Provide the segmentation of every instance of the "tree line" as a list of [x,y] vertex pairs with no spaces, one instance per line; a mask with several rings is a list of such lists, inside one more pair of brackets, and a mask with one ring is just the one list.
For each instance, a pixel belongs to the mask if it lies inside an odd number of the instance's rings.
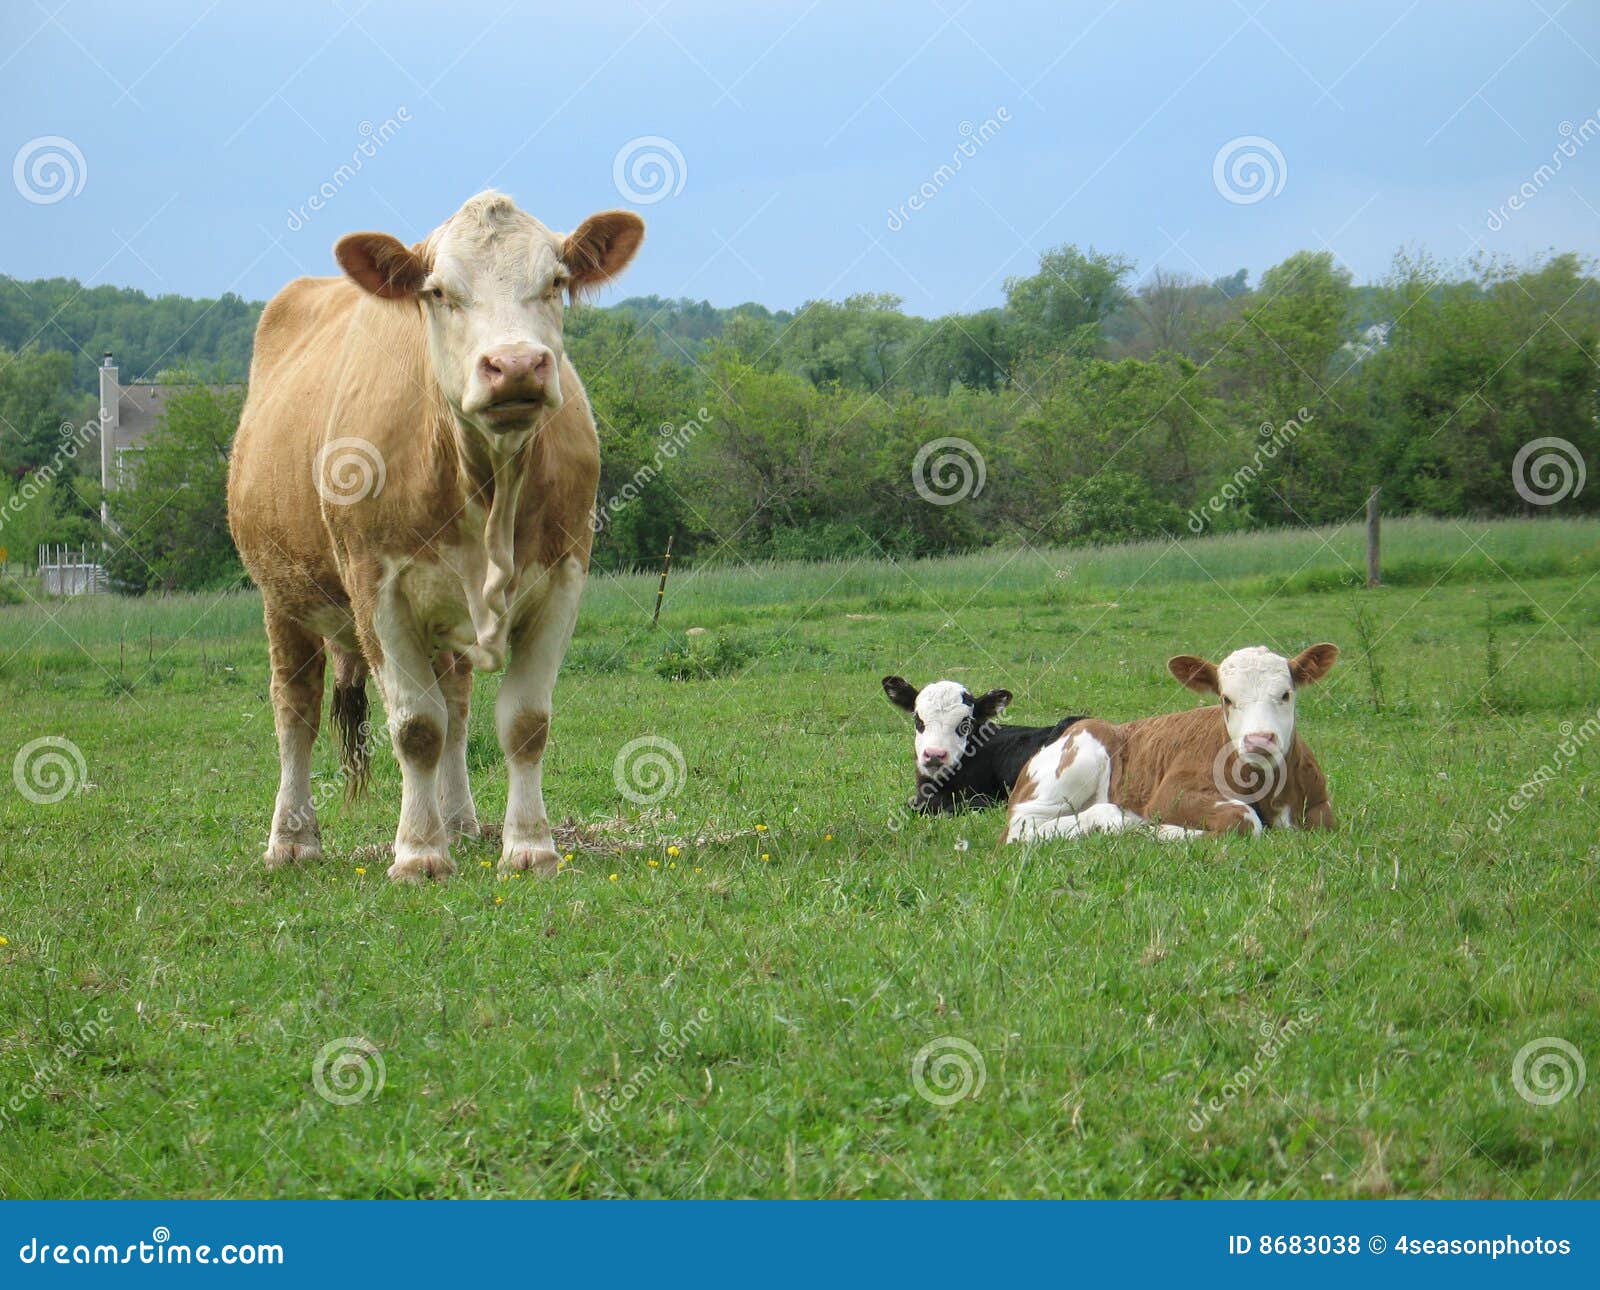
[[[1452,515],[1535,513],[1544,497],[1515,486],[1520,454],[1532,440],[1559,438],[1575,464],[1600,460],[1600,287],[1579,255],[1556,254],[1526,265],[1489,261],[1446,267],[1424,255],[1399,256],[1384,282],[1357,286],[1329,252],[1297,252],[1250,284],[1244,271],[1214,281],[1158,270],[1136,281],[1133,263],[1113,254],[1068,245],[1044,252],[1036,272],[1007,280],[1002,306],[926,320],[884,293],[805,303],[794,311],[642,297],[570,313],[567,340],[596,410],[604,450],[595,563],[615,570],[654,562],[672,535],[675,555],[690,559],[832,558],[876,552],[911,558],[1006,542],[1069,543],[1343,521],[1358,513],[1371,486],[1384,485],[1386,511]],[[0,543],[98,541],[98,453],[91,448],[61,466],[63,427],[94,416],[92,353],[112,348],[128,378],[142,357],[214,383],[243,377],[257,307],[229,296],[209,303],[99,288],[77,295],[57,281],[1,285],[0,386]],[[147,450],[130,486],[111,495],[114,574],[128,590],[219,585],[242,576],[226,535],[221,489],[240,397],[201,386],[171,402],[165,431]],[[27,332],[50,300],[71,327]],[[1600,489],[1572,494],[1562,506],[1593,510]]]

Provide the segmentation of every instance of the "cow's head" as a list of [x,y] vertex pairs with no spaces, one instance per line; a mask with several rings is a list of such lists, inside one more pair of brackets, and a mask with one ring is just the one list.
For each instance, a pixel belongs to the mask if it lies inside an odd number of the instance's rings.
[[643,239],[644,223],[631,211],[608,211],[588,217],[569,235],[554,233],[501,194],[490,191],[475,196],[424,241],[409,248],[387,233],[352,233],[339,240],[334,252],[345,273],[367,292],[385,299],[416,302],[425,318],[430,356],[441,392],[459,421],[490,436],[529,430],[561,406],[564,302],[615,277],[629,262]]
[[976,698],[960,683],[946,680],[934,682],[919,691],[898,675],[883,678],[883,688],[892,703],[914,714],[916,769],[922,778],[946,780],[973,748],[981,728],[1005,709],[1013,697],[1009,691],[996,689]]
[[1185,686],[1200,693],[1220,695],[1222,713],[1231,745],[1239,757],[1249,762],[1282,764],[1294,739],[1296,690],[1325,676],[1339,657],[1338,647],[1327,642],[1309,647],[1291,660],[1260,646],[1237,650],[1217,665],[1196,656],[1182,655],[1169,659],[1168,669]]

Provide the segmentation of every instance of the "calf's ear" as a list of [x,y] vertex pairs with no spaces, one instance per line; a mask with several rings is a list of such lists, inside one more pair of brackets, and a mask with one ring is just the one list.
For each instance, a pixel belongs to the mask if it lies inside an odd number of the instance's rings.
[[1340,650],[1335,644],[1323,642],[1309,647],[1296,656],[1290,663],[1291,676],[1296,687],[1310,684],[1320,679],[1330,671],[1339,657]]
[[614,210],[591,215],[567,236],[563,245],[562,258],[572,276],[570,286],[574,293],[597,287],[621,272],[633,258],[644,237],[645,226],[639,216],[630,211]]
[[1202,694],[1216,694],[1220,692],[1216,665],[1197,656],[1189,655],[1179,655],[1168,660],[1169,671],[1179,682],[1188,688]]
[[385,299],[401,299],[414,295],[428,274],[429,266],[417,252],[390,235],[376,232],[358,232],[341,237],[334,250],[336,259],[346,274],[367,292]]
[[1014,697],[1010,691],[1003,689],[995,689],[988,692],[978,699],[975,705],[975,719],[981,724],[1003,713]]
[[908,711],[914,711],[918,690],[899,676],[887,676],[882,679],[883,689],[891,702]]

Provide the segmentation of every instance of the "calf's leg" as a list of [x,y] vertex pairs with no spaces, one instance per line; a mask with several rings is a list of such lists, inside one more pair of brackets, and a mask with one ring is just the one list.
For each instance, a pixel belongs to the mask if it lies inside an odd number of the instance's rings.
[[319,728],[325,670],[325,655],[321,638],[269,606],[265,614],[271,665],[271,694],[280,760],[280,780],[265,859],[268,869],[300,860],[321,858],[321,838],[310,786],[312,748]]
[[512,630],[507,671],[496,704],[496,729],[508,765],[509,790],[499,871],[508,872],[531,869],[544,874],[556,872],[558,860],[542,794],[542,763],[548,736],[555,679],[573,632],[585,574],[576,560],[566,559],[546,571],[542,598],[533,611]]
[[1160,781],[1147,806],[1150,816],[1163,821],[1163,828],[1179,830],[1187,835],[1237,833],[1248,836],[1262,833],[1261,821],[1248,802],[1225,795],[1211,777],[1203,773],[1173,771]]
[[[1090,728],[1080,725],[1034,754],[1019,776],[1009,806],[1005,840],[1011,842],[1056,837],[1077,836],[1090,830],[1075,820],[1086,809],[1107,803],[1111,766],[1110,755],[1104,742]],[[1101,812],[1107,817],[1100,827],[1110,823],[1109,813]]]

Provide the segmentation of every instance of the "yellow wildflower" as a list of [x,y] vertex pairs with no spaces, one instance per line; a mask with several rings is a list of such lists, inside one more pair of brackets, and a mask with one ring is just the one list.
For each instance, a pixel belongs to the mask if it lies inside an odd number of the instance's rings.
[[366,867],[362,866],[357,866],[354,871],[358,876],[365,875],[367,871]]
[[677,857],[680,853],[680,849],[675,845],[670,845],[666,848],[666,852],[669,857]]
[[614,882],[618,881],[619,877],[618,873],[613,873],[608,876],[608,880]]

